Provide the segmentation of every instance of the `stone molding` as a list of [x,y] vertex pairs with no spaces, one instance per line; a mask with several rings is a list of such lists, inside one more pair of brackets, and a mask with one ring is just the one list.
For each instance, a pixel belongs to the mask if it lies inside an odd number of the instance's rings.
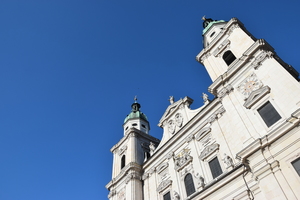
[[227,95],[235,89],[231,86],[233,85],[228,84],[230,85],[228,85],[220,90],[217,95],[217,97],[221,99],[226,95]]
[[265,86],[261,88],[256,90],[251,93],[246,101],[243,106],[247,108],[248,109],[249,109],[261,99],[269,93],[270,93],[270,87],[266,86]]
[[224,52],[228,49],[230,48],[230,40],[227,39],[221,43],[218,48],[214,51],[213,55],[216,57],[221,57],[221,56],[223,53]]
[[219,144],[215,143],[216,144],[212,144],[210,145],[205,147],[203,151],[201,153],[199,157],[199,159],[201,159],[203,161],[209,156],[219,149]]
[[131,172],[126,175],[125,183],[128,184],[128,183],[131,179],[142,180],[142,178],[139,172],[133,171],[135,172]]
[[159,193],[163,191],[165,189],[172,184],[172,180],[165,180],[161,182],[157,188],[157,192],[159,192]]
[[159,174],[160,173],[170,165],[166,162],[165,162],[161,164],[157,167],[156,166],[156,170]]
[[262,52],[257,56],[256,57],[254,61],[252,62],[250,66],[254,68],[254,69],[258,69],[259,66],[261,66],[262,62],[268,58],[272,58],[274,54],[274,53],[270,51],[262,50]]
[[182,150],[178,155],[174,157],[175,165],[175,170],[180,171],[182,169],[191,162],[192,162],[193,158],[190,154],[191,153],[190,149],[186,148]]
[[121,156],[127,149],[127,145],[126,145],[122,147],[121,147],[118,152],[119,156]]
[[204,137],[209,133],[211,132],[211,127],[205,127],[203,128],[202,128],[196,136],[195,139],[198,141]]
[[[257,51],[264,51],[273,52],[274,50],[265,40],[261,39],[259,39],[247,49],[241,57],[241,58],[236,59],[230,66],[226,72],[218,77],[208,88],[209,92],[217,96],[218,87],[227,84],[227,83],[231,77],[235,75],[241,68],[245,66],[248,62],[254,55]],[[271,56],[267,56],[271,53],[267,53],[265,57],[261,56],[258,56],[254,59],[258,59],[256,63],[261,63],[267,59],[265,58],[269,58]],[[250,65],[248,66],[252,67],[254,66]]]

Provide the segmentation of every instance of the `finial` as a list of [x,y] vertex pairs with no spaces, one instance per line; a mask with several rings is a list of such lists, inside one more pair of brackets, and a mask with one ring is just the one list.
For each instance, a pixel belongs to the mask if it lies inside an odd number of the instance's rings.
[[137,95],[135,95],[134,100],[135,103],[137,103]]
[[204,21],[206,20],[205,15],[202,17],[203,22]]

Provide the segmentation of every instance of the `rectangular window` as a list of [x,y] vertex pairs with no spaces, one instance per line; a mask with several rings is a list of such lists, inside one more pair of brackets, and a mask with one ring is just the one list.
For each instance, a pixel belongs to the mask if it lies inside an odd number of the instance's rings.
[[275,123],[280,119],[281,119],[281,117],[270,102],[268,102],[258,109],[258,112],[268,127],[272,126]]
[[163,196],[163,200],[171,200],[170,192],[169,192],[164,195]]
[[217,157],[214,158],[214,159],[209,162],[209,167],[210,167],[213,178],[215,178],[222,174],[222,170]]
[[294,168],[300,177],[300,158],[298,158],[298,159],[292,162],[292,164]]

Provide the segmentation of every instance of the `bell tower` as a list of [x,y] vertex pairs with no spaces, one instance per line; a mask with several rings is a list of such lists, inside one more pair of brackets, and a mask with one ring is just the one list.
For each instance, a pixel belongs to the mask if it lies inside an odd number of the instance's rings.
[[160,141],[157,139],[149,135],[150,126],[147,118],[145,114],[140,111],[141,105],[137,102],[137,98],[135,96],[134,102],[131,106],[132,110],[127,116],[124,121],[123,128],[123,138],[115,145],[110,149],[113,154],[113,159],[112,180],[105,187],[110,191],[108,197],[111,200],[123,200],[128,199],[135,200],[139,200],[143,199],[143,192],[142,171],[142,167],[143,163],[147,160],[150,155],[150,150],[149,145],[157,147]]

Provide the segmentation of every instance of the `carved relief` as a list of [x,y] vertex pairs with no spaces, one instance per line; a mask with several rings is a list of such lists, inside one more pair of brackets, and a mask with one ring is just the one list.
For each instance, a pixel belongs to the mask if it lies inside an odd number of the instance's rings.
[[211,128],[209,127],[206,127],[202,128],[196,136],[196,140],[198,141],[203,137],[210,132],[211,132]]
[[216,58],[217,56],[220,57],[224,51],[225,52],[228,48],[229,50],[230,44],[230,40],[226,39],[228,40],[223,41],[219,46],[214,52],[215,53],[213,53]]
[[142,178],[138,172],[132,172],[128,174],[127,175],[125,181],[126,184],[132,179],[142,180],[140,179]]
[[178,172],[180,170],[185,166],[191,162],[193,158],[190,155],[191,152],[190,149],[186,148],[182,150],[178,155],[174,157],[175,163],[175,168]]
[[158,192],[161,192],[162,191],[172,184],[172,180],[164,180],[166,181],[162,181],[159,185],[157,189]]
[[225,108],[224,107],[220,107],[216,112],[211,115],[210,115],[206,121],[206,123],[210,123],[210,124],[214,122],[214,121],[222,116],[222,112],[223,113],[225,112]]
[[182,114],[178,113],[175,115],[175,119],[176,125],[180,128],[182,126],[183,120]]
[[180,200],[180,195],[175,191],[174,190],[173,196],[173,200]]
[[255,69],[257,69],[265,59],[273,56],[273,53],[270,51],[262,51],[255,59],[251,64],[251,66]]
[[175,131],[175,124],[173,120],[169,120],[168,123],[168,129],[169,133],[173,134]]
[[227,86],[223,88],[218,92],[217,97],[222,99],[225,95],[230,93],[233,89],[232,85],[227,85]]
[[161,164],[157,167],[157,172],[160,173],[170,165],[166,162]]
[[194,136],[193,134],[189,134],[186,138],[185,141],[188,143],[193,140]]
[[204,179],[203,176],[202,176],[198,173],[197,172],[195,176],[196,182],[197,189],[198,188],[203,188],[205,185]]
[[227,169],[231,167],[234,167],[234,164],[232,158],[224,153],[224,157],[223,161],[226,165]]
[[239,28],[239,25],[237,24],[233,24],[235,25],[232,25],[226,33],[227,35],[231,35],[231,33],[232,33],[234,29]]
[[208,146],[204,148],[204,149],[201,153],[199,157],[202,161],[217,150],[219,149],[219,144],[212,144]]
[[167,158],[168,160],[173,157],[174,153],[173,152],[169,152],[166,156],[166,160]]
[[113,189],[109,192],[108,197],[109,198],[110,198],[116,194],[116,193],[115,189]]
[[122,155],[125,151],[126,149],[127,151],[127,145],[126,145],[122,147],[121,147],[118,152],[119,155]]
[[126,195],[125,191],[126,193],[125,188],[124,188],[118,193],[117,197],[118,195],[118,200],[125,200],[126,199]]
[[255,73],[254,73],[249,76],[243,81],[239,84],[237,88],[239,92],[241,92],[245,97],[245,99],[247,99],[252,91],[256,90],[262,87],[263,85],[263,84],[257,77]]

